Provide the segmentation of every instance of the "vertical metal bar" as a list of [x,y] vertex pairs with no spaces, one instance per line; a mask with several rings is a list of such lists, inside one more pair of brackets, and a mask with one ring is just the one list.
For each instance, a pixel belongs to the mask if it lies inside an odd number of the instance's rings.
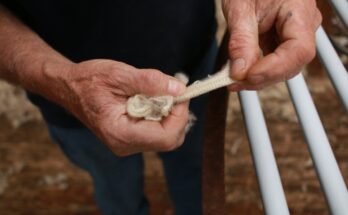
[[337,13],[340,18],[348,29],[348,1],[346,0],[329,0],[329,1]]
[[270,140],[266,125],[260,105],[256,91],[243,91],[238,94],[241,102],[245,122],[249,140],[259,185],[262,199],[266,214],[271,215],[287,215],[289,212],[285,196],[276,163]]
[[[340,98],[344,105],[346,111],[348,112],[348,74],[346,70],[337,53],[330,42],[330,41],[322,27],[319,27],[316,33],[317,46],[317,50],[322,62],[325,67],[328,74]],[[345,12],[348,14],[348,11]]]
[[347,189],[331,148],[327,137],[307,87],[302,74],[301,74],[286,82],[300,122],[303,129],[309,150],[315,166],[315,168],[325,195],[326,200],[329,206],[331,213],[335,215],[348,215],[348,194]]

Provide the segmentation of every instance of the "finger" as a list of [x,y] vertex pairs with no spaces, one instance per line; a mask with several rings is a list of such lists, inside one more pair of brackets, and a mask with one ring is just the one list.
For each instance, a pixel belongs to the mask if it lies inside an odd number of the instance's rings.
[[246,76],[246,74],[251,65],[257,61],[260,55],[260,50],[258,40],[258,24],[255,12],[255,5],[254,1],[248,0],[236,0],[234,1],[229,1],[229,5],[224,6],[227,11],[226,17],[230,34],[230,38],[228,46],[231,62],[231,77],[235,80],[243,80]]
[[315,23],[314,21],[315,30],[317,30],[321,24],[323,19],[322,15],[319,9],[317,9],[315,15]]
[[127,143],[127,147],[131,149],[138,152],[149,151],[153,151],[164,150],[168,148],[169,143],[166,142],[171,138],[166,139],[168,136],[162,125],[158,122],[154,121],[143,120],[139,120],[127,117],[126,115],[122,115],[118,121],[117,132],[119,137],[123,142]]
[[[297,39],[292,39],[283,43],[272,53],[268,55],[256,63],[250,70],[247,78],[247,82],[253,84],[260,84],[269,82],[270,83],[280,81],[284,81],[289,79],[295,76],[301,69],[304,65],[310,62],[313,58],[315,54],[315,49],[313,44],[303,42]],[[310,39],[306,39],[309,41]]]
[[254,85],[287,80],[296,75],[304,65],[310,62],[315,57],[315,29],[311,21],[306,22],[306,11],[297,5],[296,7],[287,7],[287,9],[281,9],[277,23],[277,31],[282,43],[276,48],[274,52],[269,54],[252,66],[248,74],[247,81]]
[[150,121],[144,120],[138,120],[130,118],[125,115],[121,116],[118,120],[117,125],[118,136],[119,135],[123,142],[129,143],[128,147],[138,151],[169,151],[179,147],[182,143],[184,133],[184,129],[188,120],[188,103],[184,103],[178,105],[174,107],[172,113],[166,118],[161,122]]
[[183,83],[175,78],[165,74],[157,70],[153,69],[143,69],[137,70],[134,75],[133,82],[133,86],[134,94],[139,94],[137,93],[144,94],[150,96],[167,95],[171,95],[176,96],[181,94],[185,91],[186,87]]
[[176,144],[173,148],[177,148],[183,143],[185,135],[185,129],[189,119],[189,102],[186,102],[175,105],[173,108],[171,114],[162,121],[162,125],[166,132],[170,134],[175,137]]

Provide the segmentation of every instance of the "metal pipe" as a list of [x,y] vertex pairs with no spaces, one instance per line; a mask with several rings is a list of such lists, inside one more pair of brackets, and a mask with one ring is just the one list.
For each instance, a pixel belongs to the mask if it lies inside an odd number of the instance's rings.
[[276,163],[270,140],[266,125],[260,105],[256,91],[243,91],[239,93],[239,97],[243,111],[244,118],[248,135],[250,145],[255,167],[264,208],[267,215],[285,215],[289,214],[289,211],[281,181]]
[[334,215],[348,215],[348,194],[347,189],[331,148],[329,142],[310,94],[303,77],[301,73],[286,83],[292,99],[301,125],[304,132],[308,147],[318,176],[327,202],[331,212]]
[[[321,60],[324,65],[333,85],[343,104],[347,113],[348,111],[348,74],[346,70],[337,53],[333,47],[323,28],[320,26],[316,33],[316,38],[317,50]],[[347,13],[348,15],[348,10]]]
[[329,1],[335,10],[342,21],[346,27],[347,29],[348,27],[348,1],[346,0],[329,0]]

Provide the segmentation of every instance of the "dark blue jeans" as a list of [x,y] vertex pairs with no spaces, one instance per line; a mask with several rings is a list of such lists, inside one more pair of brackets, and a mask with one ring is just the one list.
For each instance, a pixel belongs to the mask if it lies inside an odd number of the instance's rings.
[[[103,215],[143,215],[148,214],[148,204],[144,192],[143,159],[142,153],[122,158],[116,156],[86,128],[64,128],[48,123],[49,130],[52,137],[59,145],[68,158],[75,164],[88,172],[92,176],[95,189],[95,197]],[[169,192],[174,205],[176,214],[181,215],[197,215],[202,214],[201,175],[202,145],[203,128],[206,98],[205,96],[192,100],[190,104],[190,109],[196,116],[198,120],[187,135],[183,146],[173,152],[158,153],[163,163]],[[217,49],[216,44],[214,43],[199,66],[191,79],[196,80],[205,77],[213,70]]]

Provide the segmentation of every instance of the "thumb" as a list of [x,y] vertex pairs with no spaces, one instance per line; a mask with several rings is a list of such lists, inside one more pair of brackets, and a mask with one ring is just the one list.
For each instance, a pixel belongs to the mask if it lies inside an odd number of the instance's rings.
[[260,51],[258,37],[258,24],[255,12],[255,5],[254,1],[246,0],[235,0],[230,2],[225,9],[226,13],[228,26],[230,33],[230,38],[228,46],[228,49],[231,62],[231,77],[236,80],[243,80],[246,78],[248,69],[257,61],[260,56]]
[[144,94],[149,96],[153,96],[168,95],[177,96],[181,94],[185,91],[186,87],[182,82],[175,78],[171,76],[165,74],[157,70],[153,69],[140,69],[135,75],[133,86],[133,88],[136,94],[141,93],[139,94]]

